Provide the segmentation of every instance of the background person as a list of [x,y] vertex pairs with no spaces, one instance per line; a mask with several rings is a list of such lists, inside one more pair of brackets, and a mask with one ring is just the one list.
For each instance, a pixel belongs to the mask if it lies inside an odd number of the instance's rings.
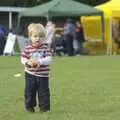
[[46,30],[46,42],[51,50],[52,50],[53,53],[55,49],[55,42],[54,44],[55,40],[55,34],[56,28],[55,30],[55,25],[52,20],[48,20],[48,21],[45,28]]
[[3,53],[6,41],[5,39],[6,35],[6,31],[3,26],[0,26],[0,55],[3,55]]
[[66,44],[66,51],[68,55],[69,56],[73,56],[74,54],[73,43],[75,32],[75,25],[73,24],[71,19],[67,19],[67,20],[64,26],[64,37]]
[[83,54],[84,50],[83,45],[84,41],[85,41],[83,28],[81,23],[79,22],[81,21],[76,21],[75,34],[75,38],[77,42],[78,50],[77,49],[77,54]]

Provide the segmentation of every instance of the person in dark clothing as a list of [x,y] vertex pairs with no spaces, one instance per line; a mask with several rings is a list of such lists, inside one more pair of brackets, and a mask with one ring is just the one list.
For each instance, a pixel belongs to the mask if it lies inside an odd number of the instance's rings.
[[61,54],[65,55],[66,53],[66,46],[64,38],[64,35],[61,33],[57,38],[56,36],[55,45],[55,49],[56,55],[61,56],[63,55]]
[[83,45],[84,41],[85,41],[83,28],[80,22],[78,21],[76,22],[75,35],[75,39],[77,40],[78,48],[77,53],[79,54],[83,54],[84,50]]
[[0,27],[0,55],[2,55],[4,50],[5,42],[5,32],[6,32],[4,28],[1,26]]
[[75,28],[74,24],[73,24],[71,19],[68,19],[65,25],[64,26],[64,38],[66,42],[66,49],[68,56],[73,56],[74,54],[73,45],[73,41],[75,32]]

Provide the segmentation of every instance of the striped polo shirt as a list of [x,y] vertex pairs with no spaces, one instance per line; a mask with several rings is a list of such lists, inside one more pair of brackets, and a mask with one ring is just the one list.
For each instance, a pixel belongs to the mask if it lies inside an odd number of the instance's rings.
[[[25,67],[25,71],[30,74],[37,76],[44,77],[48,77],[50,68],[49,67],[49,66],[51,62],[51,53],[50,49],[49,49],[47,44],[42,44],[38,47],[32,46],[33,45],[28,45],[22,53],[21,55],[21,59],[22,65],[23,63]],[[39,67],[36,68],[32,67],[28,69],[27,68],[25,65],[25,63],[31,58],[37,58],[40,62],[40,63]]]

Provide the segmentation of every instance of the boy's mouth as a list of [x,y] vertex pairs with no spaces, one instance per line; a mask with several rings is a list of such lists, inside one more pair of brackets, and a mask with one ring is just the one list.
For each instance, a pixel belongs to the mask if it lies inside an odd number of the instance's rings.
[[31,44],[34,46],[39,46],[41,43],[39,41],[37,41]]

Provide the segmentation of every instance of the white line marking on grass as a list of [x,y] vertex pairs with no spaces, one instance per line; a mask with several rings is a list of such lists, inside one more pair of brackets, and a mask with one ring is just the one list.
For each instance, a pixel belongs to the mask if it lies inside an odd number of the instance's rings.
[[21,74],[19,73],[15,74],[14,73],[14,77],[21,77]]

